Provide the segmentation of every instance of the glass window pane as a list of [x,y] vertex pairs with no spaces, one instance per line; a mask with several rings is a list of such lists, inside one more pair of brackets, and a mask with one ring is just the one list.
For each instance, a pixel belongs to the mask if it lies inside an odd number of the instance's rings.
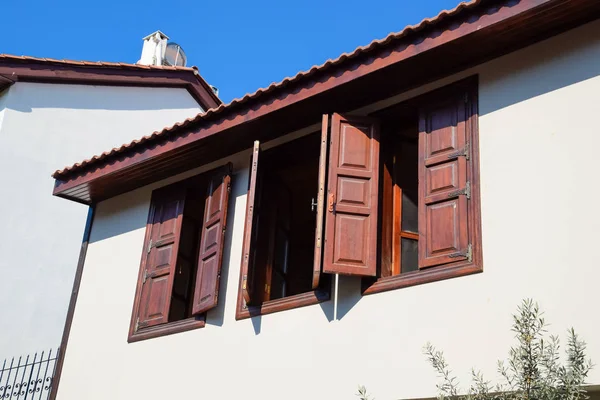
[[402,223],[401,230],[411,232],[418,233],[418,204],[416,195],[417,191],[411,192],[407,190],[402,190]]
[[282,298],[286,296],[285,281],[278,271],[274,270],[272,276],[271,282],[271,286],[270,299],[272,300]]
[[401,238],[401,274],[404,273],[418,270],[418,241],[413,239]]
[[276,230],[275,247],[274,251],[275,251],[273,264],[275,269],[280,270],[283,274],[287,273],[288,262],[289,246],[289,240],[286,232],[282,228],[277,228]]
[[401,231],[418,232],[418,149],[417,142],[402,141],[400,150],[397,161],[396,174],[397,183],[402,190],[402,217]]

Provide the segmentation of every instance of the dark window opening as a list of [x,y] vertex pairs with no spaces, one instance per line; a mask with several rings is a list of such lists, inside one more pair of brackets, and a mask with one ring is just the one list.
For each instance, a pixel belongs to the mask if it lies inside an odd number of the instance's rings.
[[409,122],[410,126],[395,137],[395,141],[393,161],[393,200],[395,208],[394,217],[394,248],[393,252],[394,264],[394,275],[401,274],[418,270],[418,151],[418,139],[417,120],[415,115],[414,120]]
[[418,124],[418,109],[407,103],[399,108],[392,108],[388,113],[381,116],[382,124],[382,157],[390,162],[384,164],[384,168],[389,168],[392,188],[390,192],[392,209],[384,218],[392,218],[392,233],[391,270],[387,276],[393,276],[418,271],[418,242],[419,238],[418,229],[418,203],[419,189],[418,172],[419,152],[418,137],[419,133]]
[[256,197],[257,209],[255,247],[253,254],[252,295],[252,305],[309,292],[312,290],[316,219],[316,201],[318,186],[318,177],[320,142],[320,134],[312,134],[266,151],[261,155],[259,180]]
[[202,184],[197,184],[187,188],[185,198],[185,204],[182,217],[182,222],[181,233],[173,282],[173,286],[168,322],[173,322],[192,317],[192,306],[194,286],[197,271],[202,223],[204,212],[204,200],[206,193],[206,182]]
[[202,174],[155,190],[152,194],[140,268],[128,341],[136,341],[197,328],[204,326],[206,312],[217,306],[219,285],[231,174],[231,163]]

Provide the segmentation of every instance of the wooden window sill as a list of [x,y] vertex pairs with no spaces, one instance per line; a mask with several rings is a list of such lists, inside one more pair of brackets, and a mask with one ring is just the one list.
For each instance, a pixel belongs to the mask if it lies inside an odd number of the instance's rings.
[[483,268],[481,263],[476,263],[465,261],[450,265],[446,265],[399,275],[381,278],[374,282],[370,281],[366,278],[363,281],[364,285],[362,294],[367,295],[407,287],[468,275],[482,272]]
[[205,327],[205,315],[191,318],[147,328],[143,328],[134,333],[129,335],[128,339],[128,343],[154,338],[201,328]]
[[238,308],[236,311],[236,320],[244,319],[256,316],[269,314],[277,312],[305,306],[312,305],[327,301],[330,299],[330,291],[318,290],[308,292],[275,300],[268,301],[260,305],[254,306],[250,306],[246,308]]

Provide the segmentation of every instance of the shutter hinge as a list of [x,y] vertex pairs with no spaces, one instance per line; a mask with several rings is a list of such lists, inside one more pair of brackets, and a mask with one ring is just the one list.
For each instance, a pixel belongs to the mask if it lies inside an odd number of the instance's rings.
[[247,275],[243,276],[242,286],[242,290],[246,290],[247,288],[247,276],[245,276]]
[[141,328],[147,327],[148,323],[146,322],[140,322],[138,317],[136,321],[135,330],[136,331],[137,331]]
[[450,198],[456,197],[462,195],[466,196],[468,200],[469,199],[471,198],[471,188],[470,181],[466,181],[466,188],[462,189],[448,193],[447,197]]
[[469,158],[470,160],[470,143],[466,142],[464,149],[461,150],[450,154],[446,157],[449,159],[458,158],[456,157],[464,156],[468,162]]
[[470,262],[472,262],[472,244],[469,244],[466,251],[452,254],[447,257],[453,258],[464,257]]
[[143,280],[143,284],[145,284],[147,279],[147,269],[145,269],[144,272]]
[[148,244],[147,253],[148,254],[150,253],[153,246],[153,242],[151,238]]

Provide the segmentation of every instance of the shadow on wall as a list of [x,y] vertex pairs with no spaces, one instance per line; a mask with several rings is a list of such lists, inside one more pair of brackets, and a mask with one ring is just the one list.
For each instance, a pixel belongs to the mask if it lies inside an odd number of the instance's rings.
[[[111,199],[99,203],[97,207],[92,231],[90,239],[90,244],[114,237],[139,229],[145,229],[148,214],[150,197],[150,190],[143,189],[139,189]],[[101,223],[98,222],[101,217]],[[142,250],[140,246],[140,255]]]
[[[531,47],[526,48],[491,62],[494,67],[486,70],[486,85],[480,88],[480,99],[486,97],[486,102],[480,103],[479,112],[481,116],[559,89],[596,77],[600,75],[600,38],[597,33],[600,26],[600,22],[592,22],[582,27],[541,43],[534,44],[535,51],[530,51]],[[548,68],[548,62],[552,62],[552,67]]]
[[336,284],[336,276],[333,275],[331,285],[331,296],[330,301],[320,303],[320,306],[324,314],[328,321],[340,320],[344,318],[357,303],[362,299],[361,288],[361,278],[356,276],[349,276],[339,275],[338,279]]
[[12,99],[8,105],[10,109],[21,112],[30,112],[36,108],[54,108],[98,110],[120,110],[124,111],[147,110],[182,109],[195,108],[200,107],[185,88],[157,88],[135,87],[98,86],[84,85],[64,85],[36,83],[19,83],[8,89]]

